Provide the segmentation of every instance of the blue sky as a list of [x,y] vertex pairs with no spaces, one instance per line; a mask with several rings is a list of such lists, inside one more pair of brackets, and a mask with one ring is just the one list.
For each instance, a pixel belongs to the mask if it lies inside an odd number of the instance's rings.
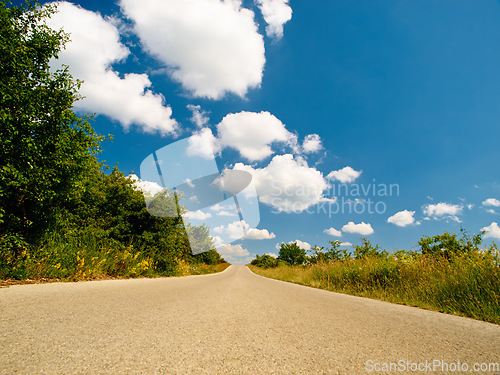
[[[276,243],[300,240],[304,246],[325,245],[334,240],[357,245],[361,235],[389,250],[415,248],[420,236],[459,231],[461,225],[473,234],[486,227],[486,244],[500,239],[500,153],[499,146],[500,126],[500,1],[488,0],[354,1],[238,0],[122,0],[114,2],[88,1],[61,4],[50,25],[72,32],[72,41],[58,61],[69,65],[74,76],[83,80],[82,93],[87,97],[76,105],[77,111],[98,114],[93,125],[100,134],[114,134],[114,142],[105,142],[101,159],[111,166],[118,164],[122,172],[139,174],[141,162],[154,151],[194,134],[202,152],[204,146],[213,146],[219,168],[246,170],[253,175],[259,201],[260,221],[250,238],[219,247],[226,259],[243,264],[256,254],[277,253]],[[381,188],[393,185],[393,196],[379,195]],[[354,194],[375,187],[378,194]],[[331,193],[341,185],[344,189],[340,195]],[[377,212],[369,213],[369,198]],[[197,125],[193,118],[193,111],[199,114]]]

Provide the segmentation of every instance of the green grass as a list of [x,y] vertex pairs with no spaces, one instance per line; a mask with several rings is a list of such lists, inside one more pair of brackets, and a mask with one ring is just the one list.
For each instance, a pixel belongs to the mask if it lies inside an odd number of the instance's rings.
[[458,255],[449,260],[419,254],[398,259],[394,256],[380,257],[372,257],[357,259],[351,258],[341,261],[322,262],[305,266],[284,266],[266,269],[250,266],[255,273],[263,276],[328,290],[430,309],[500,324],[500,268],[497,256],[475,252]]
[[50,234],[42,247],[35,248],[15,238],[5,236],[0,238],[0,261],[0,280],[50,280],[73,281],[112,278],[148,277],[197,275],[220,272],[230,265],[226,263],[210,265],[202,263],[191,263],[183,259],[172,258],[168,269],[159,270],[154,261],[144,249],[136,249],[133,245],[125,246],[121,243],[109,237],[107,233],[95,227],[88,227],[77,230],[67,230]]

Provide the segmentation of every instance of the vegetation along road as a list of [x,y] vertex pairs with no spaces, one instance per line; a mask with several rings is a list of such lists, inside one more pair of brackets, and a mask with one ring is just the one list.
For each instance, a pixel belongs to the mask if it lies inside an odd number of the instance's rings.
[[[383,363],[397,363],[401,366],[421,366],[422,371],[404,371],[408,373],[424,373],[434,361],[441,361],[441,366],[469,365],[469,373],[474,364],[499,362],[500,349],[500,326],[470,319],[373,300],[334,293],[255,276],[247,267],[232,266],[220,274],[171,278],[117,280],[14,286],[0,289],[0,374],[174,374],[207,373],[211,374],[310,373],[354,374],[381,373]],[[494,370],[475,373],[498,373]],[[453,371],[443,371],[447,373],[465,373]]]

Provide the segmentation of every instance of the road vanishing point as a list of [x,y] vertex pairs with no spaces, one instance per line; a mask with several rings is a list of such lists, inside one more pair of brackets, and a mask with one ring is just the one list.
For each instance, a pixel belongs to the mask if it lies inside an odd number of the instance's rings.
[[[12,286],[0,289],[0,374],[360,374],[403,373],[374,371],[384,364],[398,363],[411,366],[440,362],[449,366],[467,364],[470,374],[473,364],[496,363],[500,358],[500,326],[471,319],[363,298],[340,294],[269,279],[253,274],[246,266],[232,266],[220,274],[167,278],[116,280]],[[464,374],[441,367],[435,373]],[[409,367],[404,373],[419,374],[427,371],[411,371]]]

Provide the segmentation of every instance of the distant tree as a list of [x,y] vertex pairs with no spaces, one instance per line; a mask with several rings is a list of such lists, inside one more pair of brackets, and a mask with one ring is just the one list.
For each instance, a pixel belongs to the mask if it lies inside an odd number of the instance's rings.
[[447,258],[451,258],[455,254],[465,253],[479,250],[479,246],[481,245],[482,241],[483,232],[471,237],[470,236],[467,231],[461,228],[462,238],[457,239],[457,234],[445,232],[441,235],[437,235],[432,237],[425,236],[420,239],[418,243],[420,246],[422,254],[437,256],[443,256]]
[[288,244],[282,243],[280,248],[279,253],[278,259],[285,261],[292,265],[303,264],[307,262],[306,250],[299,247],[296,242]]
[[256,258],[251,261],[251,264],[259,267],[267,269],[268,268],[277,267],[279,264],[279,260],[269,255],[265,254],[261,256],[257,255],[256,254]]
[[379,245],[373,246],[367,238],[361,238],[362,245],[353,245],[354,249],[354,258],[358,259],[370,257],[376,257],[387,256],[388,253],[384,250],[385,251],[379,251]]

